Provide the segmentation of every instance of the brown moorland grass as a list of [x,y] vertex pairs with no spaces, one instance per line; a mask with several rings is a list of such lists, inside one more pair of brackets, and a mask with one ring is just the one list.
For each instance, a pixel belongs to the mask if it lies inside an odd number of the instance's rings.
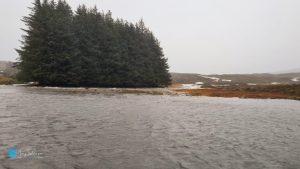
[[16,80],[10,77],[6,77],[0,76],[0,85],[10,85],[16,83]]
[[191,96],[201,96],[220,97],[232,97],[247,98],[251,98],[270,99],[289,99],[300,100],[300,96],[290,95],[291,94],[286,94],[275,92],[255,91],[236,90],[228,89],[214,88],[210,88],[212,89],[179,89],[175,91],[179,92],[184,93]]

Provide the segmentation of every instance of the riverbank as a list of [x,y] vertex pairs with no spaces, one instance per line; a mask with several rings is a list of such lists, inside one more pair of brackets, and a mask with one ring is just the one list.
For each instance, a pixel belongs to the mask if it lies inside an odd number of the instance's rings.
[[11,85],[17,83],[17,82],[14,78],[8,77],[0,76],[0,85]]
[[15,86],[20,86],[25,87],[30,90],[48,91],[57,92],[63,92],[71,94],[102,94],[107,95],[122,94],[126,94],[145,95],[175,95],[179,94],[175,91],[171,90],[168,88],[95,88],[75,87],[43,87],[25,84],[19,84]]
[[173,88],[173,90],[179,93],[181,93],[192,96],[199,96],[220,97],[230,97],[247,98],[268,99],[285,99],[300,100],[300,85],[268,85],[264,86],[260,86],[242,87],[231,87],[213,88],[191,89],[187,89]]
[[80,87],[76,88],[70,87],[43,87],[19,84],[15,86],[21,86],[35,90],[45,91],[64,92],[72,94],[102,94],[106,95],[123,94],[148,95],[178,95],[197,96],[220,97],[233,98],[231,97],[245,98],[268,99],[281,99],[300,100],[300,85],[286,85],[266,86],[236,87],[208,88],[190,89],[186,89],[182,88],[180,84],[173,85],[167,88],[86,88]]

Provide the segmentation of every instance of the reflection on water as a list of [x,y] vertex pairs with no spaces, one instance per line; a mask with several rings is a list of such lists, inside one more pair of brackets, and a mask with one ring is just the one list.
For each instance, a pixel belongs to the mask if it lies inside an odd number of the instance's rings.
[[[57,169],[80,169],[113,168],[140,169],[144,168],[155,169],[191,168],[216,169],[238,169],[242,168],[253,169],[267,168],[274,169],[300,169],[300,102],[289,100],[259,100],[251,99],[195,97],[162,95],[143,95],[113,93],[109,95],[103,94],[73,93],[58,89],[16,87],[0,86],[0,169]],[[9,159],[8,152],[10,148],[30,150],[42,156],[38,158],[25,158]]]

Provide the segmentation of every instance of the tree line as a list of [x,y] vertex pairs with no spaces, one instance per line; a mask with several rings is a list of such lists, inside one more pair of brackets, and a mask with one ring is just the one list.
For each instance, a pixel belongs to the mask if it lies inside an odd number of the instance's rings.
[[65,0],[53,1],[41,0],[35,0],[30,14],[22,19],[25,23],[27,27],[23,36],[22,44],[21,48],[16,50],[19,54],[19,68],[18,79],[27,82],[32,81],[37,82],[43,86],[91,86],[114,87],[158,87],[170,85],[170,75],[168,71],[167,59],[165,58],[160,44],[151,31],[147,28],[142,20],[134,24],[121,19],[112,19],[112,12],[99,12],[96,7],[92,8],[88,8],[84,5],[79,6],[74,13]]

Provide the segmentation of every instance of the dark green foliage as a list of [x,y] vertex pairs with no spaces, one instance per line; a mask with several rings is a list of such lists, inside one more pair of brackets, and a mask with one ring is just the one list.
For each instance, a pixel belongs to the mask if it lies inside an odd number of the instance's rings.
[[25,81],[37,81],[40,85],[59,86],[83,86],[124,87],[153,87],[166,86],[170,84],[170,77],[168,69],[167,61],[163,54],[162,49],[158,41],[149,29],[145,27],[143,20],[135,25],[119,19],[115,20],[112,18],[110,10],[108,13],[98,12],[97,8],[88,9],[83,5],[78,7],[74,15],[68,4],[64,1],[60,0],[57,2],[44,0],[42,3],[36,0],[31,14],[23,20],[26,24],[28,28],[24,37],[22,49],[17,50],[20,56],[19,72],[18,79]]

